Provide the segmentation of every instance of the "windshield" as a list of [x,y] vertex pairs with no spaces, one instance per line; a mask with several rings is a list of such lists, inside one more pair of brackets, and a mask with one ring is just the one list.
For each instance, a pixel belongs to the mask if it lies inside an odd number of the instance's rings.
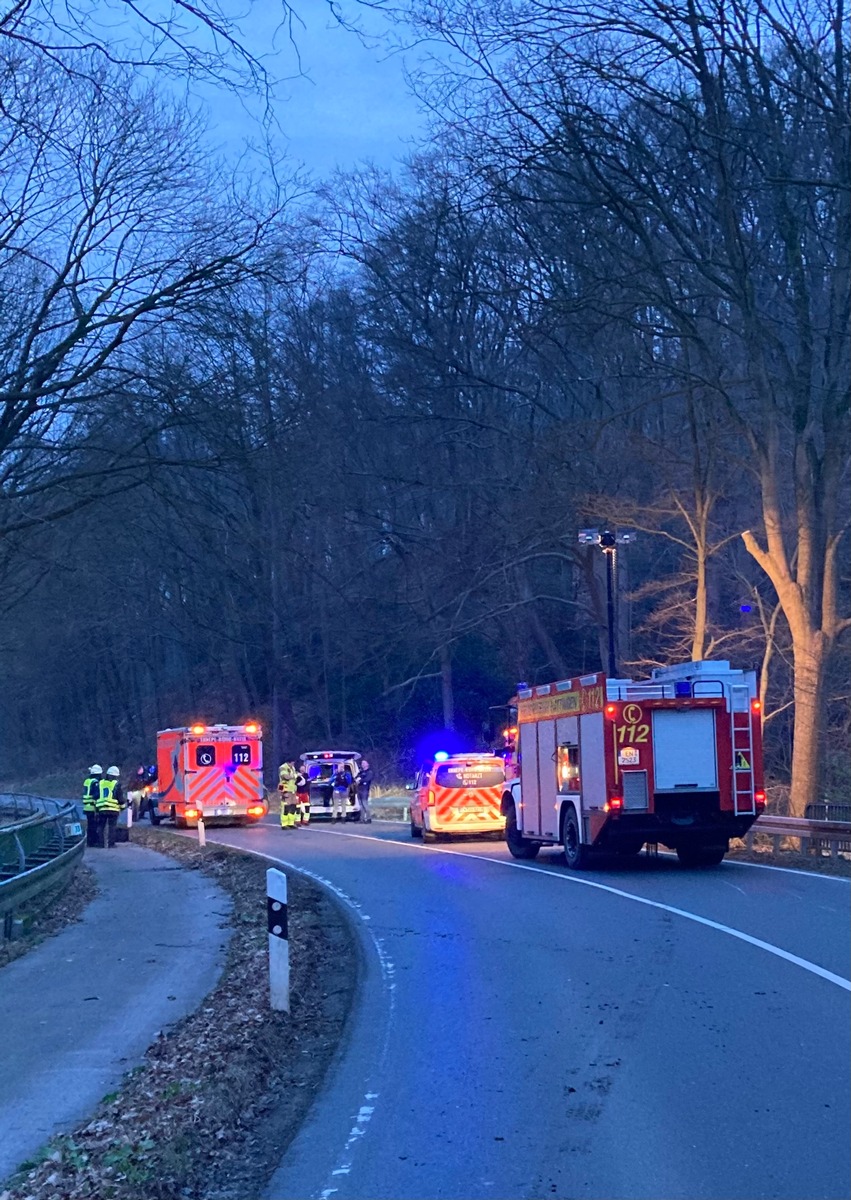
[[491,763],[465,763],[461,764],[444,764],[438,767],[435,777],[435,784],[441,787],[470,789],[497,786],[504,782],[504,771],[501,767]]

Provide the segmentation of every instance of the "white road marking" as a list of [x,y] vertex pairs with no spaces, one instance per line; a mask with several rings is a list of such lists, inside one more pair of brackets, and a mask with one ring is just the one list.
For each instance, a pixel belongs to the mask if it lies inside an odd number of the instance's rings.
[[[663,911],[725,934],[767,952],[817,976],[851,993],[851,981],[809,961],[742,931],[682,909],[656,901],[607,885],[573,875],[559,873],[529,864],[472,854],[459,850],[452,850],[432,845],[422,846],[415,842],[394,841],[393,844],[428,853],[442,853],[492,863],[497,865],[541,874],[558,881],[599,890],[655,909]],[[377,840],[364,834],[344,833],[342,836],[371,841]],[[330,830],[315,830],[317,832],[341,836],[341,834]]]
[[[329,1200],[340,1190],[333,1185],[334,1180],[350,1174],[353,1164],[353,1148],[363,1136],[375,1110],[375,1103],[381,1094],[368,1084],[368,1089],[363,1095],[361,1104],[341,1153],[338,1165],[333,1169],[325,1186],[318,1194],[318,1200]],[[373,944],[379,963],[382,981],[388,997],[384,1033],[375,1074],[379,1075],[383,1071],[389,1049],[390,1033],[395,1013],[396,995],[395,964],[387,952],[383,940],[377,937],[367,924],[366,931]],[[296,873],[309,877],[331,891],[365,923],[371,920],[358,902],[325,877],[280,857],[225,842],[223,844],[261,859],[290,868]]]

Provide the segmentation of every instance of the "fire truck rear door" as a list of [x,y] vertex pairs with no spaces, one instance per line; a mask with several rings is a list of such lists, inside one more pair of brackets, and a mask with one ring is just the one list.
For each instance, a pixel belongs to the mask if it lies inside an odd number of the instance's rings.
[[653,747],[655,786],[657,791],[685,790],[715,790],[718,786],[715,717],[712,709],[656,709],[653,713]]

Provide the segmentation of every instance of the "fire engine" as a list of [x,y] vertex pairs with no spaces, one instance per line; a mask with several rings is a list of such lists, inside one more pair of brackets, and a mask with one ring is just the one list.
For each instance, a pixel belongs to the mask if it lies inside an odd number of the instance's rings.
[[502,798],[508,848],[515,858],[533,859],[542,846],[561,845],[568,866],[576,870],[589,866],[594,849],[633,856],[647,843],[671,847],[685,866],[707,866],[720,864],[733,837],[743,837],[765,806],[762,769],[761,712],[754,672],[731,669],[729,662],[705,660],[653,670],[649,680],[635,681],[593,674],[517,691],[514,703],[518,732],[519,777],[508,784]]
[[207,823],[252,823],[263,818],[269,812],[262,776],[262,733],[259,724],[251,722],[242,725],[202,724],[164,730],[157,733],[157,790],[151,794],[151,820],[156,825],[163,819],[171,819],[180,827],[196,826],[200,817]]

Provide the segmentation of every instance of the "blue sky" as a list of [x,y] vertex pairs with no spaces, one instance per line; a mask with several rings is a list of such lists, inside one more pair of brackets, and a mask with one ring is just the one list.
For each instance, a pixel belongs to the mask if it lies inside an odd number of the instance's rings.
[[[325,0],[294,0],[300,22],[293,22],[293,38],[300,56],[303,77],[298,77],[299,64],[296,50],[282,29],[272,41],[280,9],[270,1],[264,18],[256,12],[245,26],[247,46],[255,53],[266,56],[270,73],[286,80],[276,87],[275,115],[290,154],[322,179],[338,166],[348,170],[366,159],[389,168],[410,150],[412,141],[424,135],[424,120],[404,80],[404,58],[378,43],[387,26],[383,18],[351,1],[342,5],[344,16],[360,22],[372,35],[368,44],[333,20]],[[251,103],[246,111],[232,95],[206,93],[204,99],[211,109],[213,138],[233,150],[252,133],[250,113],[259,113],[259,105]]]

